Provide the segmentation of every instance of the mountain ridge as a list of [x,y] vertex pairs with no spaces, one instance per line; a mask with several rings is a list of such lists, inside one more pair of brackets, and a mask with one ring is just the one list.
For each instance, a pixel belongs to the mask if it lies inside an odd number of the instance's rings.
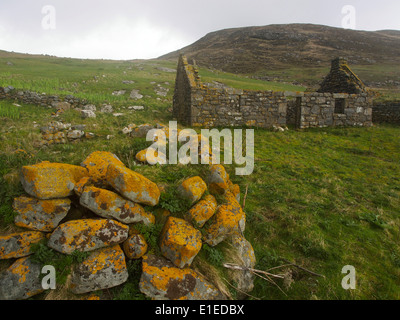
[[339,56],[347,58],[350,64],[355,65],[384,64],[400,64],[400,31],[393,30],[366,31],[343,29],[321,25],[307,24],[293,24],[279,25],[273,25],[225,29],[211,32],[192,44],[176,51],[163,55],[158,59],[177,59],[180,53],[184,53],[189,59],[194,59],[199,66],[234,73],[255,73],[262,70],[284,69],[288,67],[320,67],[329,66],[331,60]]

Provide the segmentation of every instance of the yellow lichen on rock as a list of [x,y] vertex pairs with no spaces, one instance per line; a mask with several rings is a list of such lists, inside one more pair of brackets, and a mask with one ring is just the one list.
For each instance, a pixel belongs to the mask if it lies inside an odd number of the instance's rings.
[[88,171],[83,167],[66,164],[52,163],[46,161],[39,164],[28,166],[23,166],[21,174],[21,183],[27,193],[32,196],[44,200],[62,198],[72,195],[76,183],[86,176],[88,176]]
[[212,219],[211,223],[205,231],[206,235],[204,241],[211,246],[215,246],[227,238],[231,234],[235,231],[239,230],[244,231],[245,218],[245,214],[242,209],[240,205],[237,201],[235,197],[229,190],[226,194],[225,199],[227,203],[219,206],[216,213]]
[[120,166],[111,164],[107,171],[107,180],[109,184],[123,196],[128,199],[134,202],[151,206],[155,206],[159,203],[160,195],[160,191],[157,185],[151,181],[140,174],[135,172],[124,166]]
[[99,219],[100,220],[88,219],[83,219],[81,220],[69,221],[59,226],[51,235],[48,242],[49,247],[59,252],[66,254],[71,254],[75,251],[86,252],[92,251],[101,248],[111,246],[115,244],[124,242],[128,238],[129,227],[123,224],[113,220]]
[[162,254],[176,266],[182,268],[190,266],[194,259],[201,249],[202,246],[201,233],[186,221],[175,217],[169,217],[162,231],[160,239],[160,246]]
[[200,201],[194,206],[189,210],[188,215],[190,220],[198,227],[203,227],[206,222],[215,214],[217,207],[217,202],[214,196],[210,195],[207,195],[204,199]]
[[179,189],[180,192],[183,197],[187,198],[193,203],[194,203],[200,200],[207,189],[207,185],[203,180],[201,177],[196,176],[185,180],[181,185]]
[[13,208],[18,214],[15,218],[14,221],[17,226],[33,230],[47,232],[53,231],[67,214],[71,206],[71,200],[67,198],[63,199],[44,200],[40,200],[30,197],[22,196],[14,199]]
[[9,259],[25,257],[32,254],[31,247],[32,244],[37,243],[46,238],[44,234],[45,233],[33,231],[28,232],[19,233],[15,233],[5,236],[0,236],[0,259]]
[[92,153],[83,161],[81,165],[87,169],[90,177],[94,183],[99,184],[104,184],[106,181],[107,169],[110,164],[121,166],[125,165],[119,160],[117,156],[109,152],[97,151]]

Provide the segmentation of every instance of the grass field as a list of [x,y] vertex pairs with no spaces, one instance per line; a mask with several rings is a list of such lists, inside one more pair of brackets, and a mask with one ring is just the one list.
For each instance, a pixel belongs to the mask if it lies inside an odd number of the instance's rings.
[[[284,268],[285,272],[290,273],[292,282],[276,282],[282,290],[257,277],[252,296],[259,299],[400,299],[400,128],[392,126],[376,126],[371,128],[332,128],[288,131],[280,133],[259,129],[255,129],[255,169],[252,175],[245,177],[234,176],[234,166],[226,166],[234,183],[239,183],[243,194],[248,186],[245,210],[247,215],[246,237],[253,245],[257,259],[257,269],[266,270],[285,264],[286,259],[324,276],[316,277],[295,268]],[[15,106],[9,101],[0,101],[0,235],[20,230],[13,225],[12,199],[24,193],[18,177],[21,166],[45,161],[60,162],[78,165],[93,151],[109,151],[115,153],[127,166],[157,182],[169,183],[171,187],[184,178],[196,175],[204,177],[207,166],[137,166],[134,161],[135,154],[144,148],[147,142],[122,135],[121,129],[131,123],[162,123],[167,125],[173,115],[165,110],[171,107],[175,74],[162,71],[157,67],[175,67],[172,63],[156,61],[86,61],[42,57],[31,60],[12,60],[13,64],[10,68],[1,60],[0,85],[9,85],[41,92],[71,94],[89,99],[95,103],[111,102],[124,116],[116,118],[111,115],[99,114],[97,118],[82,120],[78,112],[71,109],[60,116],[60,120],[76,124],[87,124],[87,130],[96,134],[96,139],[38,149],[33,142],[40,138],[39,128],[51,121],[54,110],[30,105]],[[233,86],[238,85],[252,89],[279,88],[289,90],[295,86],[272,82],[268,83],[247,78],[203,70],[201,74],[204,81],[226,81]],[[130,272],[133,276],[129,282],[108,292],[107,299],[144,299],[137,289],[138,264],[130,263]],[[207,248],[195,259],[195,266],[201,266],[203,262],[211,262],[222,277],[226,272],[221,264],[228,259],[222,244],[214,249]],[[342,288],[342,268],[347,265],[355,266],[357,274],[357,289],[348,291]],[[152,83],[162,84],[170,89],[167,97],[158,100]],[[128,99],[130,89],[139,89],[146,96],[143,101],[133,102]],[[128,112],[124,107],[139,103],[147,108],[141,112]],[[115,97],[110,93],[122,89],[127,89],[127,96]],[[178,215],[184,210],[171,201],[171,205]],[[0,271],[8,267],[11,261],[0,261]],[[123,86],[122,80],[133,80],[135,84]],[[150,241],[155,241],[153,231],[147,230]],[[76,298],[60,292],[58,298]],[[48,292],[34,298],[45,299]],[[114,135],[110,141],[106,139],[107,135]],[[26,152],[14,152],[20,148]]]

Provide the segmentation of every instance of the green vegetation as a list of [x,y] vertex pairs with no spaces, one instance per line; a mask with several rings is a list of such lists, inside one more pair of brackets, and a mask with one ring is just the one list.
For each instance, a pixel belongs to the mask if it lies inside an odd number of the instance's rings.
[[[286,259],[325,276],[325,278],[314,277],[300,270],[292,270],[292,282],[290,286],[277,282],[287,295],[274,286],[258,277],[255,281],[255,288],[251,295],[262,299],[399,299],[400,269],[400,131],[399,127],[382,125],[370,128],[330,128],[280,132],[255,129],[255,169],[252,175],[245,177],[234,176],[234,166],[226,166],[233,182],[239,184],[243,195],[248,185],[245,210],[247,217],[246,237],[253,245],[257,259],[256,269],[267,270],[284,264]],[[39,128],[54,120],[51,109],[27,105],[18,108],[18,118],[5,112],[0,112],[0,234],[21,231],[13,225],[12,199],[24,193],[18,177],[21,166],[46,161],[68,163],[78,165],[93,151],[109,151],[115,153],[126,165],[156,182],[172,186],[184,178],[198,175],[204,178],[208,166],[137,166],[134,161],[136,152],[148,146],[148,142],[123,135],[121,129],[132,123],[162,123],[167,125],[172,116],[167,110],[172,104],[174,74],[157,70],[156,66],[174,67],[169,63],[156,61],[127,62],[72,60],[41,57],[36,60],[13,59],[8,73],[0,73],[0,85],[7,85],[51,93],[69,93],[87,98],[93,98],[95,103],[111,102],[113,90],[125,89],[122,80],[132,80],[136,83],[125,88],[142,90],[149,97],[141,101],[146,107],[146,111],[130,113],[121,107],[140,103],[129,101],[128,94],[115,102],[116,111],[125,113],[122,118],[100,113],[96,119],[82,120],[78,112],[70,110],[61,115],[58,120],[75,124],[87,124],[87,131],[95,133],[96,138],[75,144],[55,145],[48,148],[36,148],[34,142],[41,138]],[[128,266],[131,276],[129,282],[108,292],[110,299],[146,299],[138,290],[140,262],[130,261]],[[229,80],[232,86],[243,84],[257,90],[274,84],[263,82],[231,75],[201,71],[205,82]],[[67,270],[70,265],[80,260],[82,256],[73,256],[64,261],[54,252],[42,245],[36,248],[40,261],[56,261],[57,270]],[[180,214],[188,208],[176,198],[176,190],[167,188],[162,197],[163,204],[153,210],[164,209]],[[221,249],[205,246],[198,258],[212,264],[222,274],[227,271],[221,266],[224,259]],[[357,272],[357,290],[347,292],[341,287],[342,267],[353,264]],[[159,222],[152,228],[138,227],[153,248],[157,248],[158,235],[163,225]],[[170,82],[170,91],[166,99],[157,100],[152,83]],[[9,101],[0,101],[1,108],[17,108]],[[0,270],[7,268],[11,261],[0,261]],[[60,271],[60,277],[66,277],[66,272]],[[291,88],[283,88],[280,90],[302,90]],[[107,135],[115,136],[107,141]],[[26,152],[16,152],[20,148]]]

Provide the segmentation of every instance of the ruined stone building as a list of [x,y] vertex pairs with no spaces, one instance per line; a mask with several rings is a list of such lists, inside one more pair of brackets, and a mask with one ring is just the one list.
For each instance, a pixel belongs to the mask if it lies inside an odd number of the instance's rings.
[[332,67],[330,72],[323,82],[318,92],[283,92],[243,90],[203,83],[199,76],[197,66],[188,63],[187,57],[181,55],[179,59],[173,104],[173,115],[182,124],[194,127],[239,127],[243,126],[269,128],[276,126],[294,125],[298,128],[337,126],[372,126],[372,118],[373,97],[368,92],[362,82],[350,69],[344,59],[339,58],[332,61]]

